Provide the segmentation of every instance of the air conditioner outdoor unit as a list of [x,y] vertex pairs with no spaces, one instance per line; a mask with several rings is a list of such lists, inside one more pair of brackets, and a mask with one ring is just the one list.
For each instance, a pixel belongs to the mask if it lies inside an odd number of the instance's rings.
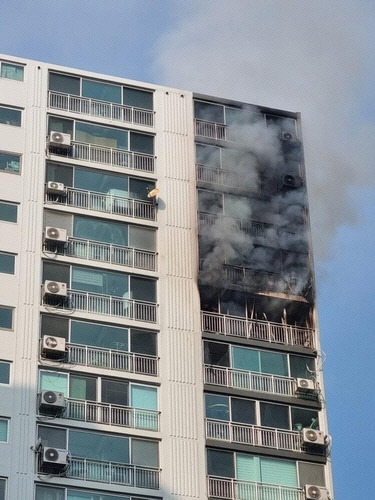
[[47,184],[46,189],[47,193],[53,194],[66,195],[66,189],[64,184],[60,182],[50,181],[48,181]]
[[306,428],[302,429],[302,436],[303,444],[307,445],[320,446],[325,446],[325,435],[322,431],[309,428]]
[[66,450],[55,448],[48,447],[42,449],[42,463],[45,464],[57,466],[61,468],[65,467],[68,463],[69,454],[68,450]]
[[42,341],[42,353],[44,357],[48,357],[49,355],[56,356],[62,355],[66,353],[65,338],[46,335],[44,335]]
[[303,180],[301,177],[288,174],[284,174],[282,179],[283,185],[289,187],[294,188],[298,188],[302,186],[303,184]]
[[69,134],[59,132],[55,131],[51,131],[49,137],[49,144],[50,146],[65,147],[70,147],[71,145],[71,135]]
[[44,410],[56,412],[62,411],[66,407],[66,403],[65,398],[63,393],[59,392],[52,391],[48,391],[44,390],[39,395],[39,410]]
[[297,387],[296,392],[299,393],[314,393],[315,391],[315,384],[313,380],[309,379],[301,378],[297,378],[296,383],[297,383]]
[[46,226],[45,228],[44,235],[44,239],[46,242],[65,243],[67,242],[67,231],[64,229],[54,227]]
[[304,490],[306,500],[329,500],[329,497],[328,490],[324,487],[313,485],[305,485]]
[[55,281],[47,280],[46,280],[43,287],[43,295],[52,296],[68,297],[67,296],[67,284],[65,283]]

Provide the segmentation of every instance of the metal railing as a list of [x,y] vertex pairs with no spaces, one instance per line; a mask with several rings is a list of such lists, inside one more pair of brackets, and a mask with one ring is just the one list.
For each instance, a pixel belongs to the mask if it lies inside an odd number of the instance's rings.
[[65,157],[113,166],[125,168],[144,172],[153,173],[155,168],[155,156],[128,151],[121,149],[113,148],[75,141],[71,141],[71,147],[48,146],[49,153]]
[[148,251],[117,245],[72,237],[69,237],[68,242],[64,245],[58,245],[54,242],[45,242],[45,251],[57,252],[57,254],[91,260],[127,266],[134,268],[152,271],[156,271],[156,253]]
[[203,332],[216,333],[228,336],[233,336],[274,343],[285,344],[296,346],[307,347],[311,349],[315,349],[315,333],[313,329],[304,327],[289,325],[254,319],[248,319],[220,314],[201,311],[201,327]]
[[85,401],[68,398],[66,400],[67,405],[65,411],[61,416],[65,418],[89,422],[139,429],[155,431],[159,430],[159,411],[148,410],[90,401]]
[[301,488],[297,488],[263,483],[244,481],[236,479],[224,478],[210,476],[208,479],[208,496],[215,498],[239,500],[304,500],[304,494]]
[[159,469],[136,466],[135,465],[101,461],[84,458],[72,457],[66,475],[67,477],[100,482],[155,489],[159,489]]
[[297,451],[298,452],[302,451],[302,445],[301,432],[286,430],[234,423],[210,419],[206,419],[206,438],[237,443],[270,448],[281,450]]
[[87,210],[119,215],[140,219],[156,221],[156,206],[152,203],[136,199],[117,196],[110,194],[106,194],[69,187],[67,187],[65,195],[61,195],[50,193],[46,193],[46,202],[79,208]]
[[133,124],[137,124],[146,126],[153,127],[154,123],[154,111],[103,101],[93,99],[85,97],[81,97],[54,91],[48,91],[48,105],[50,108],[99,117]]
[[122,351],[69,343],[67,346],[67,359],[68,363],[109,369],[156,376],[158,375],[158,358],[155,356],[149,356],[128,352]]
[[204,367],[204,382],[210,384],[259,392],[270,393],[277,395],[288,396],[294,396],[296,389],[296,380],[293,378],[260,373],[205,364]]
[[229,127],[227,125],[201,120],[195,119],[195,135],[212,139],[226,141],[236,141],[237,138],[235,132]]
[[236,172],[215,167],[198,164],[197,167],[197,181],[199,181],[229,187],[239,187],[240,181],[239,175]]
[[68,290],[67,297],[48,295],[43,295],[43,304],[61,308],[64,309],[84,311],[84,312],[104,315],[118,317],[147,322],[156,323],[157,319],[157,304],[130,299],[126,299],[114,296],[105,295],[82,291]]

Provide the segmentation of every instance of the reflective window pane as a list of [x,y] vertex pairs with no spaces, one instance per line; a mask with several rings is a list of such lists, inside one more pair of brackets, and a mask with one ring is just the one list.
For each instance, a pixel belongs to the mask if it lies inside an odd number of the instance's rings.
[[10,382],[10,363],[6,362],[0,361],[0,384],[9,384]]
[[229,421],[230,419],[229,397],[220,395],[206,394],[205,397],[205,407],[206,417],[211,419]]
[[207,471],[208,475],[233,478],[234,476],[234,458],[232,452],[221,451],[209,449],[207,452]]
[[72,137],[73,135],[73,120],[65,119],[57,117],[51,116],[49,117],[48,126],[48,132],[54,131],[63,133],[68,134]]
[[[0,478],[0,500],[5,500],[6,486],[6,480]],[[42,498],[41,500],[43,500]],[[58,500],[60,500],[59,498]]]
[[80,122],[76,122],[76,129],[75,140],[86,143],[94,144],[110,148],[123,149],[128,149],[128,132],[123,130]]
[[155,182],[132,178],[129,178],[129,197],[137,199],[146,201],[150,201],[148,197],[148,193],[155,188]]
[[66,186],[73,187],[73,168],[69,166],[60,165],[52,164],[47,164],[47,169],[46,182],[50,181],[61,182]]
[[261,373],[270,373],[275,375],[288,376],[288,368],[287,355],[279,353],[272,352],[260,351],[260,355]]
[[9,420],[0,418],[0,442],[7,442],[8,440],[8,428]]
[[154,140],[153,136],[134,132],[130,132],[130,150],[133,151],[152,155],[154,152]]
[[269,403],[260,403],[261,426],[268,427],[284,429],[290,429],[289,418],[289,414],[288,407],[284,405],[280,405]]
[[139,465],[149,467],[158,467],[159,460],[158,459],[158,442],[134,439],[132,441],[132,464]]
[[156,246],[155,239],[156,233],[154,230],[141,227],[133,226],[129,226],[129,246],[133,248],[150,251],[156,251]]
[[229,366],[229,346],[226,344],[214,342],[204,342],[204,359],[205,363],[220,366]]
[[205,121],[209,121],[224,124],[224,107],[220,105],[213,104],[199,101],[195,101],[194,105],[195,113],[195,118],[200,119]]
[[155,333],[142,331],[143,330],[131,330],[131,352],[153,356],[157,354],[156,344],[157,336]]
[[290,355],[290,366],[291,376],[297,378],[310,378],[314,375],[315,365],[314,359],[309,357],[294,355]]
[[149,302],[156,303],[156,281],[150,279],[131,276],[131,295],[133,299],[143,301]]
[[125,406],[129,406],[129,399],[128,395],[129,389],[129,384],[126,382],[109,379],[102,379],[102,388],[101,386],[102,394],[102,402],[119,405]]
[[19,110],[0,106],[0,124],[4,124],[9,125],[21,127],[21,111]]
[[46,315],[42,315],[41,322],[41,336],[47,335],[51,335],[64,338],[68,341],[69,324],[69,320],[64,318],[54,316]]
[[105,271],[82,267],[77,267],[73,266],[72,271],[72,288],[76,290],[86,291],[106,295],[112,295],[118,297],[125,297],[128,292],[128,276],[125,274]]
[[82,96],[92,98],[98,100],[106,101],[116,103],[121,103],[121,87],[119,86],[108,84],[106,83],[82,79]]
[[38,437],[41,437],[43,447],[51,447],[63,449],[67,449],[66,436],[66,430],[54,427],[38,426]]
[[71,321],[71,342],[77,344],[88,345],[110,349],[125,351],[128,351],[128,330],[124,328],[119,328],[106,325],[85,322]]
[[220,148],[213,146],[206,145],[200,144],[196,144],[196,160],[198,164],[212,166],[220,168],[221,164],[220,159]]
[[251,371],[260,372],[259,358],[259,354],[256,350],[232,346],[232,367],[237,369]]
[[149,410],[158,410],[157,392],[157,388],[138,384],[131,384],[131,407]]
[[80,78],[70,76],[53,73],[50,73],[49,78],[49,90],[51,90],[69,94],[76,95],[80,95]]
[[20,171],[20,155],[11,154],[5,153],[0,152],[0,170],[2,170],[11,173],[19,173]]
[[[127,246],[128,241],[127,232],[128,226],[125,224],[107,221],[100,221],[102,220],[86,217],[74,216],[73,235],[74,237],[100,242],[109,243],[117,245]],[[104,260],[109,260],[109,256],[104,251],[103,256],[108,257]],[[100,254],[98,249],[98,256],[100,259]]]
[[242,423],[252,424],[256,424],[255,407],[255,403],[254,401],[236,398],[231,398],[232,420],[233,422]]
[[0,307],[0,329],[12,329],[13,323],[13,308],[4,307]]
[[318,411],[314,410],[311,410],[303,408],[292,407],[291,409],[292,429],[295,430],[300,431],[304,428],[308,428],[319,429],[319,424]]
[[23,81],[24,75],[24,67],[22,66],[17,65],[9,63],[2,62],[1,65],[1,77],[19,81]]
[[111,194],[115,196],[122,196],[127,197],[128,193],[128,180],[126,176],[107,174],[100,172],[96,172],[96,171],[77,168],[75,170],[74,183],[74,187],[82,189],[107,194]]
[[44,390],[49,391],[62,392],[66,396],[68,396],[68,375],[64,373],[44,370],[40,372],[40,391]]
[[69,394],[70,397],[76,399],[92,401],[96,401],[96,378],[74,375],[70,375],[69,382],[70,383]]
[[129,439],[127,438],[92,432],[84,432],[72,430],[69,433],[69,450],[73,457],[79,457],[123,463],[129,463]]
[[10,203],[0,202],[0,220],[10,222],[12,222],[16,223],[17,221],[17,217],[18,205]]
[[14,274],[15,272],[15,256],[11,254],[0,252],[0,273],[9,274]]
[[126,87],[123,87],[123,103],[128,106],[131,106],[144,109],[153,110],[153,93],[148,91]]
[[65,492],[64,488],[59,488],[41,485],[37,485],[36,488],[36,495],[35,500],[65,500]]

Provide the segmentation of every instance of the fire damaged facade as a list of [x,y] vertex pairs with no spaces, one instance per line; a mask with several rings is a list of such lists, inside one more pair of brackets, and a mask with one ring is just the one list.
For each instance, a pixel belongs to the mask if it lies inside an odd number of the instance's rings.
[[0,227],[2,234],[0,251],[0,500],[157,500],[174,498],[184,500],[334,500],[330,460],[331,442],[327,425],[316,300],[300,114],[8,56],[0,56]]

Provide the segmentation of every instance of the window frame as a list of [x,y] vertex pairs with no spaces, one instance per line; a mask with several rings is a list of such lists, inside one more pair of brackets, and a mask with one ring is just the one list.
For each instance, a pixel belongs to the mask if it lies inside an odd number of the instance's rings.
[[11,221],[5,220],[0,218],[0,223],[17,224],[18,224],[18,217],[19,213],[18,208],[20,205],[20,203],[16,202],[9,201],[5,200],[0,200],[0,206],[1,204],[6,205],[10,205],[16,207],[16,221]]
[[8,364],[9,366],[9,382],[7,383],[0,382],[0,387],[7,387],[11,386],[12,382],[12,363],[6,360],[4,360],[0,359],[0,363]]
[[6,417],[0,416],[0,422],[3,421],[7,422],[6,435],[6,440],[4,441],[0,441],[0,444],[9,444],[10,440],[9,441],[10,433],[10,417]]
[[4,496],[4,500],[7,500],[8,486],[8,477],[1,476],[0,479],[0,481],[4,481],[5,486],[4,490],[5,494]]
[[15,171],[3,169],[0,168],[0,172],[8,173],[10,174],[17,175],[21,175],[22,167],[22,156],[24,156],[20,153],[18,153],[7,151],[1,150],[0,153],[0,157],[2,154],[16,156],[19,158],[19,167],[18,171]]
[[0,269],[0,275],[3,274],[11,275],[15,276],[17,272],[16,261],[17,261],[16,256],[17,258],[17,254],[0,250],[0,260],[2,255],[12,256],[13,258],[13,272],[10,273],[6,272],[2,272]]
[[3,104],[0,104],[0,109],[8,109],[21,112],[20,113],[20,121],[18,126],[18,124],[16,125],[9,123],[4,123],[0,121],[0,126],[2,125],[16,127],[21,128],[23,125],[23,113],[24,109],[16,106],[12,106]]
[[[21,63],[15,63],[12,61],[1,60],[0,63],[0,77],[5,79],[14,81],[23,82],[25,81],[25,72],[24,70],[26,65]],[[5,77],[7,76],[2,76],[2,68],[3,64],[10,65],[22,69],[22,78],[21,80],[13,78]]]
[[[140,495],[135,495],[128,493],[124,492],[124,493],[100,491],[96,490],[83,488],[76,486],[66,486],[54,484],[50,484],[43,482],[39,483],[35,483],[35,493],[33,498],[38,500],[36,495],[38,491],[38,486],[53,489],[58,489],[64,491],[64,500],[68,498],[67,496],[70,490],[72,493],[79,492],[91,494],[108,495],[112,498],[120,500],[161,500],[160,497],[147,497]],[[104,500],[107,500],[104,496]]]
[[9,306],[1,304],[0,305],[0,309],[4,309],[11,310],[11,327],[9,328],[1,326],[1,323],[0,326],[0,331],[2,330],[10,332],[13,332],[14,330],[14,313],[15,307],[13,306]]

